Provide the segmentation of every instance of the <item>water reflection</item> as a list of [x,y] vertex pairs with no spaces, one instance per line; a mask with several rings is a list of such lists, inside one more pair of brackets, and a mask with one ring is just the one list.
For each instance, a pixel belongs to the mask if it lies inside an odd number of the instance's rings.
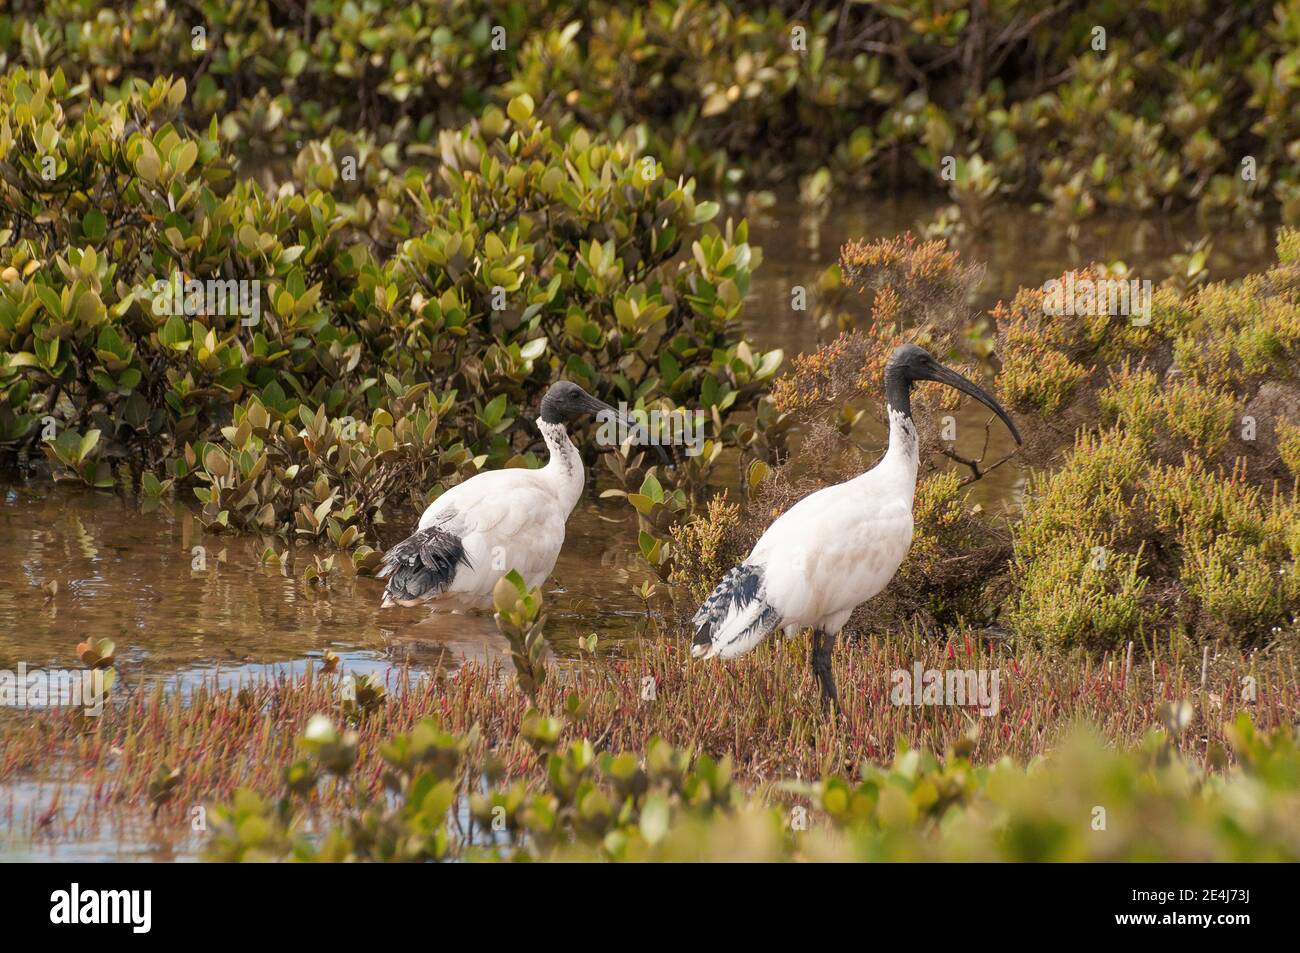
[[[217,671],[232,679],[335,651],[348,671],[370,671],[406,659],[421,665],[456,665],[465,659],[499,657],[505,646],[490,618],[463,615],[435,616],[420,608],[380,609],[381,582],[337,572],[327,593],[305,586],[297,574],[260,563],[261,541],[245,536],[204,534],[181,504],[142,513],[136,499],[35,480],[7,485],[0,497],[0,669],[18,665],[80,667],[75,646],[86,639],[112,639],[123,676],[197,677]],[[549,636],[559,652],[573,652],[577,638],[595,629],[615,641],[645,610],[632,591],[646,573],[635,563],[635,522],[616,504],[587,500],[570,520],[568,541],[547,591]],[[414,522],[414,514],[403,514],[392,526]],[[305,547],[294,552],[309,561],[314,550]],[[44,586],[56,581],[58,592],[51,597]]]

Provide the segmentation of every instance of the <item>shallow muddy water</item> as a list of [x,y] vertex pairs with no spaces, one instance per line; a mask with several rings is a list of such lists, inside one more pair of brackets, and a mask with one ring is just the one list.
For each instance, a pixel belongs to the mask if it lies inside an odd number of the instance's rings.
[[[307,588],[296,573],[260,563],[260,541],[246,536],[203,534],[182,503],[144,508],[134,499],[36,480],[6,486],[0,494],[0,667],[77,665],[76,644],[87,639],[113,639],[121,671],[162,677],[211,675],[214,669],[234,678],[267,666],[284,668],[331,650],[341,654],[346,669],[363,672],[407,659],[419,665],[486,657],[503,645],[491,620],[472,616],[433,616],[419,608],[380,609],[381,581],[346,575],[325,592]],[[620,504],[589,501],[570,519],[568,540],[547,592],[549,631],[561,653],[576,648],[576,638],[596,629],[603,640],[614,640],[644,615],[645,607],[632,590],[648,573],[635,562],[635,522]],[[394,521],[388,533],[393,542],[408,525]],[[59,587],[53,598],[42,588],[53,580]],[[294,555],[310,559],[311,549],[303,548]]]
[[[17,478],[0,475],[0,667],[76,665],[76,644],[88,638],[112,638],[123,675],[186,680],[221,672],[223,679],[301,665],[330,649],[340,654],[348,671],[374,671],[404,660],[423,667],[500,654],[505,646],[489,618],[432,616],[420,609],[379,609],[380,582],[346,575],[324,594],[306,589],[298,574],[260,565],[261,543],[249,537],[203,535],[188,515],[186,494],[170,505],[146,506],[116,494]],[[842,200],[818,216],[787,197],[751,217],[751,241],[763,248],[764,259],[750,290],[744,318],[751,336],[761,348],[783,347],[788,355],[814,347],[832,333],[815,327],[815,282],[846,240],[887,236],[918,229],[936,210],[927,201]],[[628,509],[617,502],[600,502],[590,490],[569,523],[566,546],[548,586],[548,638],[560,655],[577,655],[577,637],[598,630],[602,651],[614,650],[646,611],[634,588],[649,576],[636,555],[636,525]],[[971,303],[972,315],[1025,284],[1037,284],[1067,267],[1122,258],[1141,277],[1164,278],[1169,257],[1201,234],[1197,224],[1100,219],[1086,226],[1075,243],[1029,212],[1008,210],[995,217],[989,239],[958,244],[965,257],[989,264],[979,300]],[[1216,279],[1238,276],[1271,261],[1271,228],[1216,233],[1209,270]],[[1013,463],[973,485],[971,499],[997,509],[1014,508],[1025,476]],[[978,452],[987,411],[969,407],[959,425],[959,451]],[[806,313],[790,310],[790,288],[803,284],[814,295]],[[415,515],[393,513],[383,543],[396,542]],[[883,424],[867,412],[867,442],[884,442]],[[1009,437],[995,426],[990,460],[1010,447]],[[42,587],[53,580],[59,589],[51,599]],[[205,565],[196,565],[194,547],[203,547]]]

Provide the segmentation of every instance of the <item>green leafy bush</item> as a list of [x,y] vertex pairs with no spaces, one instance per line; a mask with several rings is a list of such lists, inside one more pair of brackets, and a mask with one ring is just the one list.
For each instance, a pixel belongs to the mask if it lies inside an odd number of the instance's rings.
[[[232,174],[233,161],[214,120],[205,132],[190,132],[178,117],[188,92],[184,80],[129,81],[110,99],[96,101],[55,74],[12,69],[0,81],[0,187],[9,221],[0,252],[0,427],[10,452],[43,441],[63,472],[96,486],[110,485],[119,463],[138,481],[194,486],[207,526],[281,531],[355,547],[390,498],[419,501],[485,466],[536,465],[523,419],[544,387],[560,374],[631,408],[705,407],[717,442],[736,442],[731,416],[751,408],[781,363],[781,352],[759,353],[738,337],[738,316],[759,251],[748,244],[746,223],[713,227],[717,204],[696,201],[693,181],[672,180],[628,138],[613,140],[571,124],[558,129],[540,122],[526,93],[457,131],[443,131],[432,165],[341,135],[302,146],[289,179],[272,191]],[[704,471],[683,469],[677,480],[704,479]]]
[[466,4],[442,0],[315,0],[309,17],[287,16],[270,0],[232,4],[204,0],[180,7],[160,0],[137,0],[129,5],[19,0],[0,16],[0,67],[59,68],[104,99],[129,77],[182,76],[190,82],[184,119],[197,128],[216,118],[223,141],[267,155],[292,156],[299,140],[321,140],[339,128],[374,131],[388,156],[409,145],[435,154],[442,132],[527,93],[548,123],[633,132],[667,169],[724,184],[801,179],[801,193],[811,202],[826,202],[831,183],[939,186],[950,193],[964,225],[982,228],[988,204],[1006,196],[1039,200],[1048,213],[1070,222],[1104,208],[1151,209],[1194,204],[1205,216],[1250,219],[1271,203],[1293,222],[1300,213],[1300,183],[1288,150],[1295,139],[1300,82],[1293,67],[1297,3],[1241,5],[1223,13],[1209,1],[1063,4],[1024,0],[993,5],[925,0],[815,7],[779,1],[757,7],[728,0],[672,0],[636,10],[615,3],[530,2]]

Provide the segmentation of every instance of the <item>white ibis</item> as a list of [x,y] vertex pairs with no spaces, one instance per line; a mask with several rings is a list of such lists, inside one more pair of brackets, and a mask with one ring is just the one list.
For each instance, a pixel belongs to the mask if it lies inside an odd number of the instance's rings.
[[568,436],[566,425],[587,415],[618,415],[616,410],[569,381],[552,384],[543,399],[537,424],[549,451],[549,462],[540,469],[513,468],[480,473],[445,492],[425,510],[413,534],[387,551],[379,575],[388,579],[383,605],[414,605],[432,601],[436,608],[454,611],[489,607],[497,580],[516,569],[530,587],[540,585],[551,573],[563,544],[566,521],[585,487],[582,458]]
[[835,639],[857,606],[878,594],[894,575],[910,547],[913,531],[912,509],[918,469],[918,435],[911,415],[910,390],[914,381],[937,381],[953,387],[983,402],[1003,420],[1018,444],[1021,435],[1002,407],[978,385],[940,363],[921,347],[905,344],[892,354],[884,375],[890,429],[887,453],[876,466],[852,480],[811,493],[785,512],[767,529],[744,562],[730,570],[695,614],[692,653],[694,657],[735,657],[749,652],[778,627],[789,636],[806,627],[813,630],[810,665],[821,692],[823,707],[839,703],[831,666],[831,654]]

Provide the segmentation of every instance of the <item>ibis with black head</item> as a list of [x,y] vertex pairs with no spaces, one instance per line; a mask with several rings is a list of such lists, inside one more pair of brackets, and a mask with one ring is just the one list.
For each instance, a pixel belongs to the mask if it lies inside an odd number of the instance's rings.
[[552,571],[564,543],[566,521],[583,493],[585,475],[581,456],[570,439],[567,427],[588,416],[621,418],[617,410],[569,381],[558,381],[544,395],[536,423],[550,454],[546,465],[538,469],[511,468],[480,473],[446,491],[425,510],[413,534],[386,551],[378,576],[387,579],[383,606],[428,604],[440,611],[462,611],[489,608],[495,584],[512,569],[518,572],[530,588],[542,584]]
[[825,708],[838,707],[839,699],[831,665],[834,642],[855,608],[880,593],[894,576],[910,548],[913,534],[913,506],[918,470],[918,438],[911,411],[911,389],[916,382],[933,381],[946,384],[985,404],[1004,422],[1018,445],[1022,441],[1019,431],[1004,409],[983,388],[941,363],[920,346],[905,343],[890,356],[884,377],[889,423],[888,449],[879,463],[856,478],[817,491],[803,498],[773,522],[742,563],[729,571],[693,616],[692,654],[698,658],[734,658],[752,650],[777,628],[790,637],[805,628],[812,630],[810,665]]

